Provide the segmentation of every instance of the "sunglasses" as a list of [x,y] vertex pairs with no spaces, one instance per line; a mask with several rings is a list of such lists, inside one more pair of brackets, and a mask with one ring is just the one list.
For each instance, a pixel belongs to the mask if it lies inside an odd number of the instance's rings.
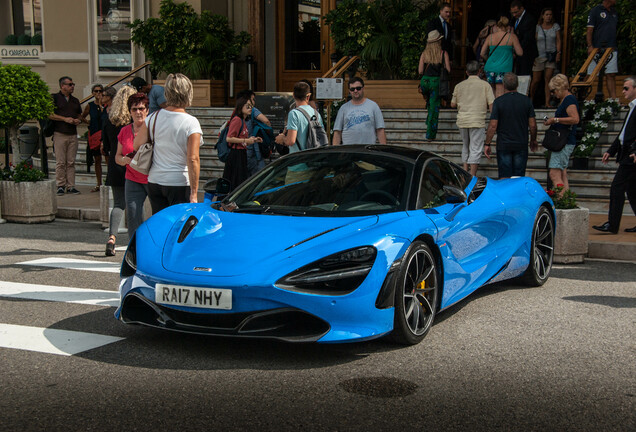
[[75,86],[75,83],[66,83],[63,85],[71,86]]
[[131,112],[142,112],[146,110],[148,108],[144,107],[135,107],[137,108],[133,108],[132,107]]
[[357,87],[350,87],[349,90],[353,92],[354,91],[359,91],[363,89],[363,87],[361,86]]
[[93,90],[93,93],[101,93],[104,91],[102,90]]
[[622,88],[624,89],[622,90],[626,91],[630,91],[632,89],[626,86]]

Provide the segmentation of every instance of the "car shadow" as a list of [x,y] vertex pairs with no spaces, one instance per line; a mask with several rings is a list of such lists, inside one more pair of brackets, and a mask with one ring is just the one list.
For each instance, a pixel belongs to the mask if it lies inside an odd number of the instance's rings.
[[126,325],[114,319],[114,308],[101,308],[91,312],[67,318],[47,327],[53,329],[87,332],[120,337],[121,341],[80,353],[74,356],[98,362],[140,368],[186,370],[223,370],[250,369],[273,370],[300,370],[320,368],[349,363],[366,358],[370,354],[405,348],[383,338],[369,341],[343,344],[289,343],[272,339],[236,338],[189,334],[133,325]]

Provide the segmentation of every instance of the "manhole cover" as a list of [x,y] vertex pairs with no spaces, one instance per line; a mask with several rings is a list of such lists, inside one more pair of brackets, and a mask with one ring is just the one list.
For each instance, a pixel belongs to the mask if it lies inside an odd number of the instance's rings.
[[401,397],[407,396],[415,392],[418,386],[411,382],[397,378],[385,377],[370,377],[366,378],[355,378],[343,381],[339,385],[347,392],[369,396],[386,398]]

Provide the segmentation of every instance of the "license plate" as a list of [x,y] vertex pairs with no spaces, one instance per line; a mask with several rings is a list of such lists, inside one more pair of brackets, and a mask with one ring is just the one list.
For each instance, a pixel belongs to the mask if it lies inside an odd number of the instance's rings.
[[204,288],[162,284],[157,284],[155,288],[155,302],[161,304],[165,304],[194,307],[212,309],[217,309],[232,310],[232,291],[229,289]]

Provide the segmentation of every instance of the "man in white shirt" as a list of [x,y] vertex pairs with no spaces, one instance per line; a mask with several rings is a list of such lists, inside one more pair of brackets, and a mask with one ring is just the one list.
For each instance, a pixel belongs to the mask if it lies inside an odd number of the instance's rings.
[[[608,221],[602,225],[592,227],[598,231],[618,234],[626,193],[633,211],[636,216],[636,108],[636,77],[631,76],[624,80],[623,93],[624,98],[629,101],[629,111],[619,135],[607,151],[603,154],[602,161],[605,165],[611,157],[616,156],[618,168],[610,188],[610,199]],[[624,229],[627,232],[636,232],[636,227]]]

